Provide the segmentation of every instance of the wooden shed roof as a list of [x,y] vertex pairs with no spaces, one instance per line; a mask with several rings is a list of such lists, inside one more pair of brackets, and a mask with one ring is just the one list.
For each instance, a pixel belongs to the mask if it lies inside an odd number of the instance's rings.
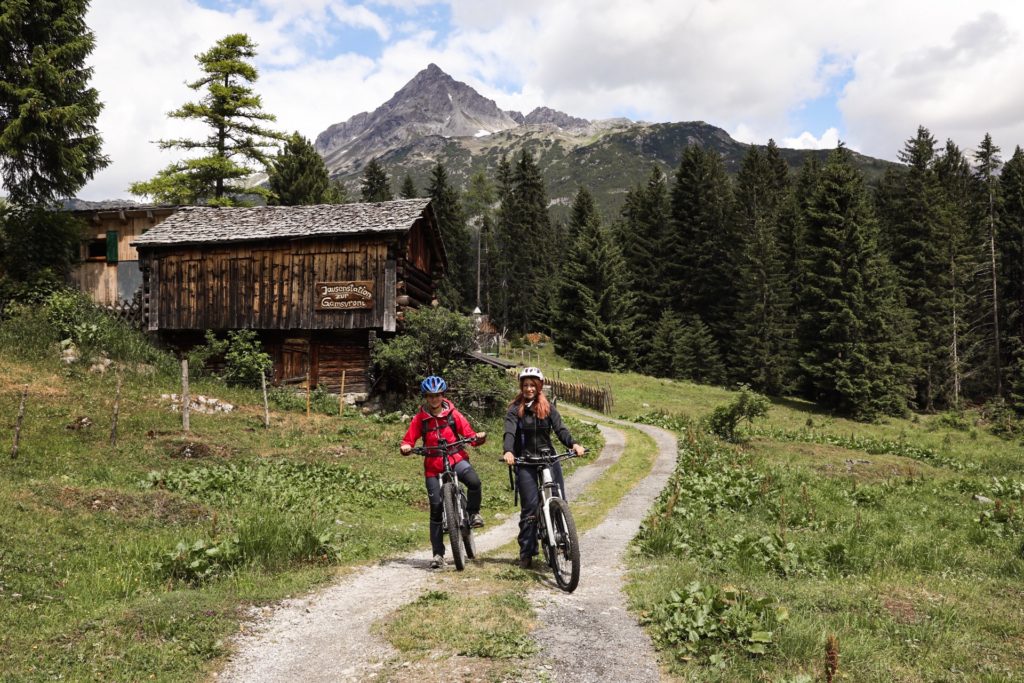
[[376,233],[399,233],[408,231],[427,210],[431,201],[427,198],[383,202],[330,205],[240,207],[184,207],[131,243],[138,248],[191,244],[207,244],[246,241]]

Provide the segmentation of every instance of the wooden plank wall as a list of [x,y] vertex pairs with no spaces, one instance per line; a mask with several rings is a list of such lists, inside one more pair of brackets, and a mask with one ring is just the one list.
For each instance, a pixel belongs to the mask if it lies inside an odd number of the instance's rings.
[[334,393],[340,390],[342,370],[345,372],[345,393],[363,393],[369,390],[370,355],[367,331],[358,331],[314,332],[309,338],[277,337],[268,334],[263,344],[274,361],[274,384],[283,384],[304,388],[306,371],[310,371],[310,381],[314,387],[319,385]]
[[[394,292],[387,293],[388,277],[388,243],[382,240],[336,240],[326,239],[242,245],[227,248],[221,244],[214,248],[188,247],[153,254],[158,283],[157,304],[159,329],[238,329],[242,328],[292,330],[386,328],[386,307],[394,304]],[[370,309],[332,312],[315,311],[315,282],[371,279],[374,283],[374,307]]]

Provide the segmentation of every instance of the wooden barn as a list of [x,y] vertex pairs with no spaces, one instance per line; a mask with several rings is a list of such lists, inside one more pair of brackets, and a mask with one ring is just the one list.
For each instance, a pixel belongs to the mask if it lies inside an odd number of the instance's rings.
[[142,274],[137,251],[132,242],[179,210],[177,206],[129,206],[76,210],[69,212],[86,224],[85,237],[81,245],[80,262],[72,269],[72,279],[75,285],[96,303],[109,306],[125,301],[131,301],[142,285]]
[[274,383],[304,382],[308,371],[311,383],[337,392],[345,370],[345,394],[369,392],[370,345],[377,335],[394,332],[404,309],[432,304],[435,289],[447,266],[440,234],[428,198],[374,203],[280,207],[185,207],[134,241],[143,275],[143,299],[148,328],[181,349],[201,343],[204,331],[255,330],[274,361]]

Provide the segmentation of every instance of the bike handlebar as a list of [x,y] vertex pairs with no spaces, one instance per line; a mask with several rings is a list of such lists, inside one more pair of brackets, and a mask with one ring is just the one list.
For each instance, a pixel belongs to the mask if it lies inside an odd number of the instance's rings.
[[[543,455],[533,458],[516,458],[511,465],[550,465],[565,460],[578,457],[573,449],[565,452],[549,455]],[[499,462],[505,462],[504,457],[499,457]],[[584,454],[588,453],[590,449],[584,449]]]
[[445,443],[434,446],[418,446],[413,448],[411,452],[426,457],[437,457],[446,453],[450,455],[459,450],[464,446],[474,444],[478,436],[474,435],[471,437],[463,437],[451,443]]

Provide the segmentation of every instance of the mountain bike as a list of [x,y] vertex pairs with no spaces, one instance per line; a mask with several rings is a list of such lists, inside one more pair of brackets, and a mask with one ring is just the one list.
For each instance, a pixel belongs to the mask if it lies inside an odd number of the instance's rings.
[[545,561],[552,570],[558,587],[566,592],[572,593],[578,585],[581,567],[579,542],[575,523],[567,501],[551,473],[551,465],[577,456],[572,450],[563,453],[548,454],[530,458],[517,458],[513,464],[537,467],[540,483],[540,502],[536,511],[538,540],[543,552]]
[[456,570],[463,571],[467,559],[474,559],[476,555],[476,547],[467,507],[468,501],[465,489],[459,482],[458,476],[450,462],[450,456],[475,441],[475,434],[473,438],[461,438],[451,443],[440,437],[437,446],[423,446],[414,448],[412,452],[424,456],[442,456],[443,470],[437,476],[441,485],[442,515],[442,532],[448,535]]

